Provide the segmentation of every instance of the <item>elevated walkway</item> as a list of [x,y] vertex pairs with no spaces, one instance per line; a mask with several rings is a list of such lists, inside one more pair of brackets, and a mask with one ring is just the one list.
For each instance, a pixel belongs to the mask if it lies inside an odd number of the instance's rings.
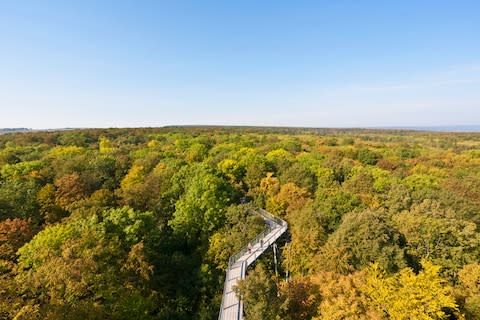
[[285,221],[274,216],[263,209],[254,211],[262,216],[268,228],[262,232],[249,242],[251,244],[245,246],[237,253],[230,257],[226,275],[222,300],[219,316],[218,320],[239,320],[243,319],[243,303],[235,293],[232,288],[237,284],[237,281],[245,278],[247,268],[280,237],[286,232],[288,226]]

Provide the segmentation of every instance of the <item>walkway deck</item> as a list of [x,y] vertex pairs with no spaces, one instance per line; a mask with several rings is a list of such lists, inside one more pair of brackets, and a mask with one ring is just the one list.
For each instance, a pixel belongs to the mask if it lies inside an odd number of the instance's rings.
[[288,226],[285,221],[275,217],[263,209],[255,211],[262,216],[267,225],[267,229],[256,236],[256,238],[250,241],[251,249],[249,250],[248,246],[243,247],[238,253],[230,257],[228,269],[227,269],[222,302],[218,320],[243,320],[243,302],[238,298],[233,289],[239,279],[245,279],[247,267],[251,264],[271,245],[286,231]]

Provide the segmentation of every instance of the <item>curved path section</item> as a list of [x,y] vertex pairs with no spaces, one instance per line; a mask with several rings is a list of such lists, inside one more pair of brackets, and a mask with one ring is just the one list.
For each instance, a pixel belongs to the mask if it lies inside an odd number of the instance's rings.
[[256,238],[250,241],[250,245],[247,245],[229,259],[229,264],[227,269],[221,306],[218,320],[239,320],[243,319],[243,303],[235,293],[232,288],[237,284],[237,281],[245,278],[247,267],[251,264],[271,245],[281,236],[286,232],[288,226],[285,221],[274,216],[263,209],[254,211],[262,216],[268,228],[256,236]]

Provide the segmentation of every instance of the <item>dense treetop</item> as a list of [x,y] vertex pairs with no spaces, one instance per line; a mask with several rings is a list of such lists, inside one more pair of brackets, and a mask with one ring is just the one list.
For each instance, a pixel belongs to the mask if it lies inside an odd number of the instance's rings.
[[480,319],[480,133],[438,133],[405,131],[232,127],[171,127],[165,128],[68,130],[64,131],[0,134],[0,319],[214,319],[218,311],[228,257],[265,228],[264,221],[252,213],[251,208],[262,207],[290,222],[289,234],[280,242],[281,260],[279,275],[274,275],[273,255],[269,250],[237,290],[244,296],[247,319]]

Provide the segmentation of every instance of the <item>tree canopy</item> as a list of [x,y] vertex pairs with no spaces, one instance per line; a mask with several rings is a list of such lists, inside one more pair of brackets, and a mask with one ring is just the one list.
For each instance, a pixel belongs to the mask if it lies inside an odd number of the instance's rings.
[[359,130],[237,127],[170,127],[166,128],[94,129],[0,134],[0,319],[212,319],[217,317],[228,258],[266,228],[264,221],[254,213],[256,207],[263,208],[287,221],[291,229],[278,243],[280,261],[276,273],[272,250],[268,250],[237,289],[244,299],[246,319],[480,319],[479,263],[480,259],[480,133],[436,133],[393,130]]

